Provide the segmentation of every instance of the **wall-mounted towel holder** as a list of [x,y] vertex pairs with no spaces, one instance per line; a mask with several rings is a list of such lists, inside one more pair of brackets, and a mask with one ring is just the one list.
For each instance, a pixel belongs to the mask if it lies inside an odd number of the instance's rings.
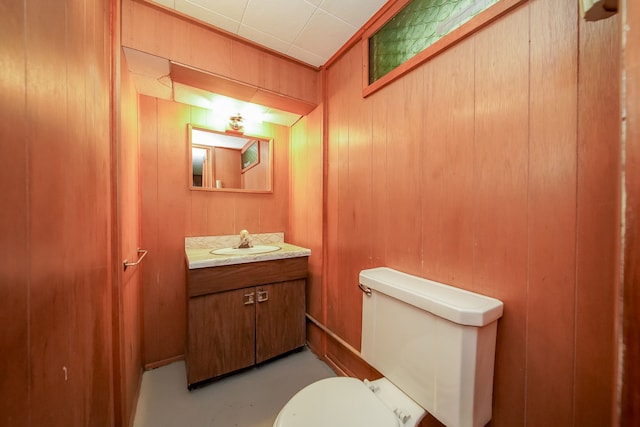
[[123,262],[123,267],[126,272],[127,267],[137,266],[144,258],[147,254],[149,250],[139,249],[138,248],[137,252],[140,256],[136,262],[129,262],[125,259]]

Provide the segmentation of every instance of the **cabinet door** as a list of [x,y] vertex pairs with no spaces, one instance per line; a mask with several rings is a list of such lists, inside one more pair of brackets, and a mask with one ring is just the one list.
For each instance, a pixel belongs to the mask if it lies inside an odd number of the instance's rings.
[[189,303],[188,344],[187,349],[188,383],[191,384],[253,365],[255,358],[255,288],[248,288],[190,298]]
[[305,341],[305,280],[295,280],[256,287],[256,364],[304,345]]

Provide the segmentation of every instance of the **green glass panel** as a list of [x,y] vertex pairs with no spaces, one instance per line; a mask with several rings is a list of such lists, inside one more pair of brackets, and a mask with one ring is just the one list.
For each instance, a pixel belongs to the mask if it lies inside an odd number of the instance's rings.
[[495,3],[500,0],[412,0],[369,39],[369,84],[374,82],[440,39]]

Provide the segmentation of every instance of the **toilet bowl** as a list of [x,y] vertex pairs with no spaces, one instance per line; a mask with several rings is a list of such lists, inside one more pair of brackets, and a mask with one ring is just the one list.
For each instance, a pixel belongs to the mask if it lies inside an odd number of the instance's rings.
[[361,381],[354,378],[338,377],[321,380],[305,387],[290,399],[277,416],[274,427],[416,427],[426,411],[448,427],[482,427],[491,420],[494,360],[497,323],[503,312],[503,303],[496,299],[390,269],[382,267],[362,271],[359,276],[360,287],[363,291],[361,351],[361,358],[385,376],[374,381]]
[[318,381],[306,387],[293,396],[280,412],[273,427],[327,427],[331,426],[368,427],[415,427],[426,411],[403,393],[384,377],[373,381],[363,381],[349,377],[334,377]]

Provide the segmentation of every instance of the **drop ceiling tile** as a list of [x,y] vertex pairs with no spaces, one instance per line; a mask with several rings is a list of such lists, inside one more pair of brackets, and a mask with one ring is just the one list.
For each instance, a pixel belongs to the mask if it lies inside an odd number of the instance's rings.
[[330,57],[331,56],[322,56],[315,54],[295,45],[292,45],[287,52],[288,55],[292,57],[300,60],[314,66],[319,67],[325,64]]
[[284,41],[262,32],[254,28],[243,25],[241,25],[239,30],[237,34],[241,37],[250,40],[259,40],[258,44],[281,53],[286,53],[290,45],[290,43]]
[[[248,0],[189,0],[189,2],[213,12],[227,17],[233,20],[240,22],[247,6]],[[175,0],[176,4],[180,0]]]
[[265,1],[263,0],[250,0],[242,22],[245,25],[283,41],[291,43],[302,29],[310,18],[316,8],[311,4],[304,1],[274,0]]
[[330,58],[358,29],[320,9],[319,8],[296,39],[294,43],[298,47],[320,56]]
[[187,15],[194,17],[201,21],[232,33],[237,33],[240,25],[239,21],[231,19],[223,15],[219,14],[187,0],[175,0],[176,6],[176,10]]
[[159,4],[168,8],[174,9],[175,7],[174,0],[153,0],[153,2]]
[[356,28],[362,27],[368,20],[372,16],[385,4],[387,0],[346,1],[344,0],[323,0],[320,6],[321,9],[345,21]]

